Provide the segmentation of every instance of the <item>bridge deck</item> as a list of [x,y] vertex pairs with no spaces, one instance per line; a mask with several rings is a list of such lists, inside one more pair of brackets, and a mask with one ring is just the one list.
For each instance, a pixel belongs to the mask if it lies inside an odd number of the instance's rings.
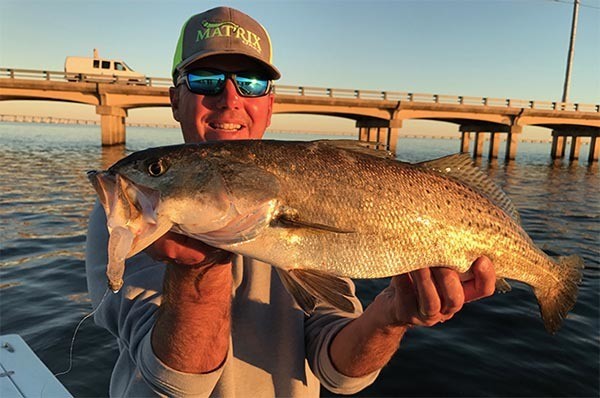
[[[483,133],[495,134],[507,133],[507,159],[513,159],[516,153],[517,137],[525,126],[539,126],[552,129],[556,141],[565,136],[579,137],[583,136],[598,137],[600,130],[600,104],[565,103],[557,101],[544,101],[402,92],[276,85],[274,113],[318,114],[348,118],[356,121],[359,139],[382,142],[386,148],[395,152],[395,145],[403,120],[420,119],[444,121],[457,124],[463,135],[463,150],[470,133],[476,133],[476,143],[483,142],[477,137]],[[143,83],[123,81],[117,77],[94,75],[80,76],[78,81],[68,81],[64,72],[0,68],[0,100],[37,100],[64,101],[94,105],[101,118],[102,139],[105,146],[125,143],[125,119],[129,109],[145,107],[170,106],[168,87],[172,84],[171,79],[147,77]],[[474,155],[479,156],[477,143]]]

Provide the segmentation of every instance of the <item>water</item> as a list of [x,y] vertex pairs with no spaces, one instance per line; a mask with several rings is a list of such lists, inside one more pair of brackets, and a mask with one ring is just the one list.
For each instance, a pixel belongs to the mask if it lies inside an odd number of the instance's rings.
[[[370,396],[599,396],[600,392],[600,281],[599,277],[600,217],[600,174],[597,166],[588,167],[584,164],[548,165],[549,144],[521,144],[516,162],[506,165],[482,165],[512,198],[522,215],[524,227],[538,244],[552,254],[579,253],[587,264],[577,304],[561,330],[553,336],[546,333],[541,322],[534,296],[527,286],[514,283],[512,292],[467,305],[452,321],[429,329],[413,329],[407,333],[400,349],[374,385],[357,395]],[[105,167],[124,155],[122,149],[101,150],[99,128],[95,126],[71,126],[0,123],[0,221],[1,242],[0,275],[0,334],[19,333],[54,373],[68,367],[68,349],[75,325],[91,309],[85,281],[84,251],[87,216],[95,196],[85,176],[85,170]],[[114,337],[88,320],[79,331],[74,349],[74,369],[60,379],[76,397],[106,396],[111,369],[117,354]],[[403,160],[417,161],[456,152],[459,141],[406,139],[401,142],[399,154]],[[129,128],[127,151],[180,142],[178,130]],[[365,304],[384,287],[387,280],[358,281],[358,293]],[[280,135],[269,138],[292,139],[315,139],[315,135],[297,136]]]

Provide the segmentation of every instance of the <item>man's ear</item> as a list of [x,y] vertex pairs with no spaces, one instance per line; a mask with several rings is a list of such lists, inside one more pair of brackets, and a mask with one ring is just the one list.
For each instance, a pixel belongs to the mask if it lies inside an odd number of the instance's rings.
[[175,87],[170,87],[169,89],[169,93],[172,112],[174,119],[179,122],[179,111],[178,113],[179,107],[179,92],[177,88]]

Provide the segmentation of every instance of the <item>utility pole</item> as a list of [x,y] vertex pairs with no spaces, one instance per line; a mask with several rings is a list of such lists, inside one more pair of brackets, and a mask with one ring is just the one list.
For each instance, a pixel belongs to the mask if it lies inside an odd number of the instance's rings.
[[565,80],[563,92],[562,102],[564,103],[568,101],[569,91],[571,76],[571,72],[573,61],[574,49],[577,26],[577,23],[579,7],[579,0],[574,0],[573,17],[572,21],[572,25],[568,55],[567,63]]

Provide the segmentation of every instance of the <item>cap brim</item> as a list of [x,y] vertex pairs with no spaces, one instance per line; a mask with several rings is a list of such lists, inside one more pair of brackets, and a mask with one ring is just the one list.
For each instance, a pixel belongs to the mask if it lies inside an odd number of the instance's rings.
[[267,77],[272,80],[278,80],[281,76],[279,70],[274,66],[257,57],[251,53],[242,52],[238,49],[229,51],[222,49],[221,50],[209,51],[195,54],[185,59],[178,65],[174,71],[175,72],[187,69],[186,67],[198,61],[212,56],[221,55],[240,55],[248,57],[257,62],[264,70],[268,75]]

